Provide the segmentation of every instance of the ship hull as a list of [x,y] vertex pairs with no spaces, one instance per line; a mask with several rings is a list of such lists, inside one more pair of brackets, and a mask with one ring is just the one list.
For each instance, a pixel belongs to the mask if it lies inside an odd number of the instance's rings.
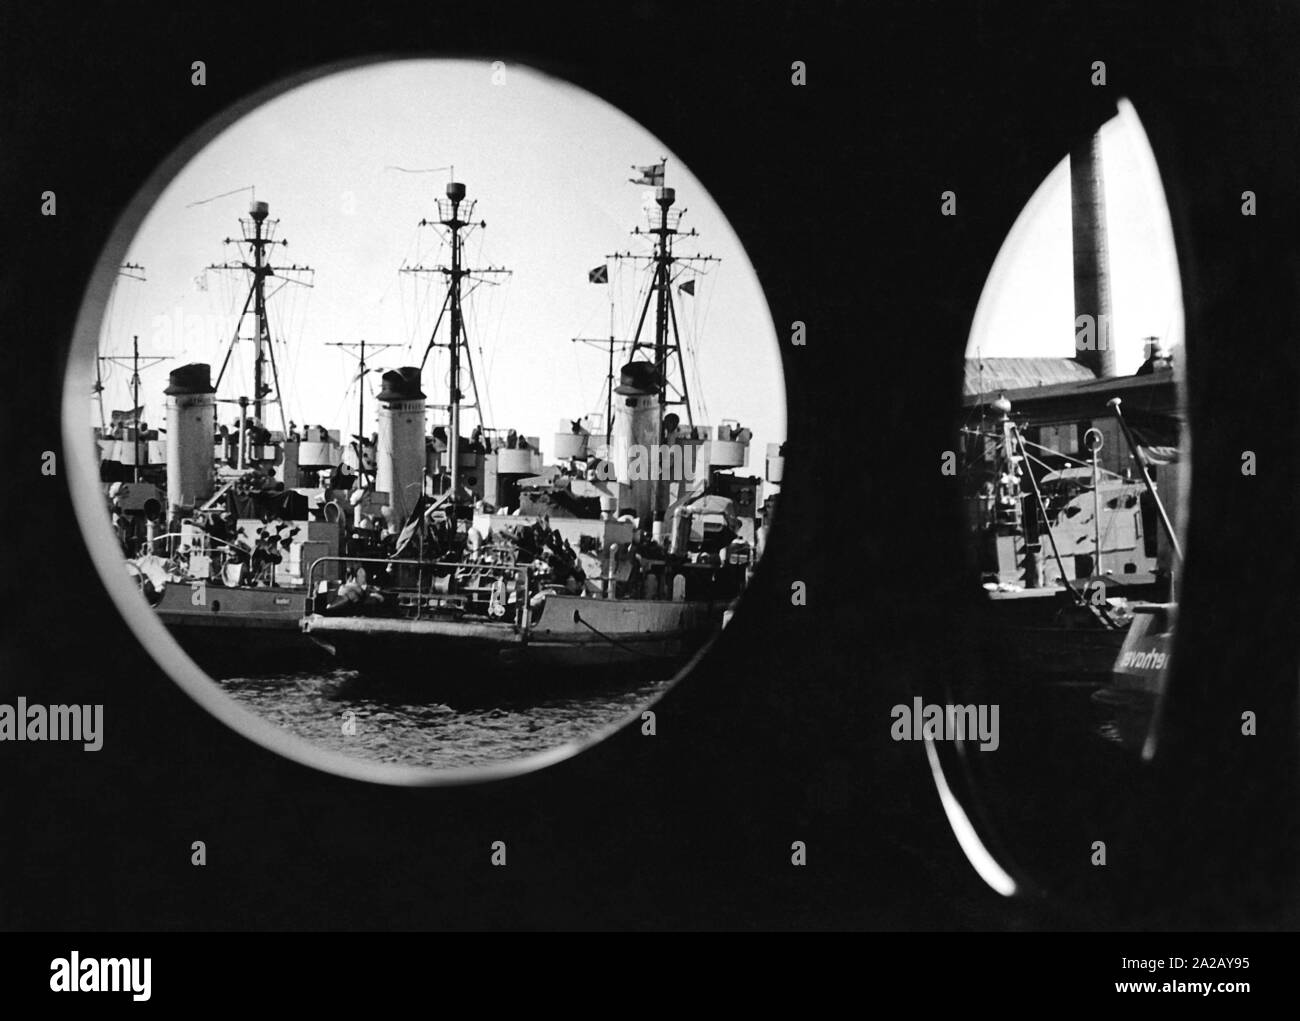
[[1126,636],[1126,626],[1112,629],[1101,626],[1094,617],[1074,605],[1062,591],[1045,589],[989,594],[977,617],[981,649],[985,663],[1000,674],[1021,679],[1099,686],[1107,683]]
[[1091,699],[1097,712],[1111,721],[1117,742],[1123,746],[1134,749],[1143,747],[1152,733],[1152,724],[1158,714],[1160,702],[1167,686],[1172,656],[1177,605],[1172,603],[1136,604],[1134,622],[1114,662],[1110,683],[1092,694]]
[[1009,671],[1024,676],[1044,678],[1058,683],[1069,682],[1090,685],[1105,685],[1124,640],[1124,631],[1057,627],[1027,627],[1005,626],[994,630],[995,642],[986,646],[986,657],[999,659]]
[[526,634],[513,623],[438,619],[396,619],[388,617],[310,615],[302,621],[303,633],[335,657],[340,665],[363,671],[425,672],[430,680],[445,683],[462,682],[478,670],[485,676],[533,671],[569,673],[586,671],[668,675],[721,628],[722,606],[714,603],[591,599],[551,595],[542,615]]
[[301,671],[328,664],[328,656],[302,632],[300,624],[306,592],[289,588],[230,588],[208,584],[200,591],[188,583],[167,582],[154,612],[191,657],[213,677]]

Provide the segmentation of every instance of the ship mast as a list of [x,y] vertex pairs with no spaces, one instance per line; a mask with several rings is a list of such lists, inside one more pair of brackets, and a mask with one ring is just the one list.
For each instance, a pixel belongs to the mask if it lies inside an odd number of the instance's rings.
[[[244,271],[251,275],[249,289],[215,383],[219,387],[239,337],[240,328],[251,307],[255,322],[254,347],[254,382],[253,405],[255,418],[261,423],[265,399],[274,393],[271,402],[279,406],[282,430],[287,434],[287,425],[267,313],[266,278],[274,275],[287,282],[309,287],[314,286],[305,280],[286,274],[315,272],[311,266],[272,266],[268,260],[266,249],[273,245],[287,246],[288,241],[275,239],[274,234],[279,221],[268,219],[269,203],[254,200],[250,205],[250,216],[240,220],[243,235],[240,239],[226,238],[224,244],[247,245],[253,254],[251,264],[246,260],[208,265],[207,270]],[[265,382],[265,360],[269,353],[274,389]]]
[[605,443],[612,442],[613,419],[612,414],[612,401],[615,383],[614,364],[614,355],[616,350],[629,349],[633,342],[617,340],[615,332],[615,308],[612,299],[610,305],[610,330],[608,338],[597,338],[577,337],[571,338],[571,342],[599,348],[608,352],[607,373],[603,395],[604,401]]
[[[102,364],[106,361],[112,362],[117,361],[112,356],[100,356],[96,357],[96,380],[92,390],[98,404],[101,430],[107,430],[107,423],[105,415],[103,393],[105,389],[102,372]],[[142,282],[146,281],[144,265],[129,262],[125,262],[119,267],[118,276]],[[111,318],[112,302],[116,295],[117,284],[115,280],[113,295],[110,299],[109,310],[105,316],[105,323],[110,322]]]
[[[373,350],[403,346],[395,343],[368,343],[364,338],[357,342],[330,342],[325,345],[343,348],[346,353],[358,359],[359,372],[356,378],[358,385],[358,428],[356,450],[358,462],[358,476],[362,477],[366,474],[364,453],[365,439],[365,404],[364,399],[366,383],[365,378],[369,371],[366,358],[367,345]],[[355,354],[352,348],[360,348]]]
[[[130,383],[132,406],[130,423],[132,428],[133,438],[134,459],[132,476],[135,483],[140,481],[141,448],[140,423],[140,388],[141,384],[140,371],[169,360],[169,356],[155,356],[146,359],[142,366],[139,350],[138,335],[133,335],[132,355],[129,360],[116,356],[100,356],[97,360],[97,364],[108,362],[119,365],[129,364],[133,370]],[[96,383],[98,388],[102,407],[102,384]],[[127,263],[123,268],[143,269]]]
[[[653,278],[640,314],[629,357],[633,359],[640,348],[650,349],[659,378],[658,385],[661,421],[667,407],[684,406],[688,425],[694,425],[681,342],[672,294],[673,266],[678,263],[694,265],[720,261],[717,257],[706,255],[679,256],[673,252],[674,239],[678,237],[699,237],[694,228],[686,232],[679,227],[687,209],[674,210],[675,189],[664,186],[666,156],[653,168],[638,168],[644,176],[649,172],[650,179],[632,183],[656,183],[655,201],[659,211],[648,210],[649,227],[636,227],[631,234],[638,236],[650,235],[654,240],[653,254],[647,256],[629,252],[613,253],[608,258],[649,260],[653,267]],[[653,342],[641,340],[652,299],[656,309]],[[672,381],[671,374],[675,366],[678,380],[675,386]]]
[[[420,365],[421,373],[433,347],[447,347],[449,357],[448,403],[444,406],[434,405],[435,410],[448,410],[448,451],[450,466],[449,486],[453,504],[459,499],[460,414],[463,406],[472,407],[476,412],[482,427],[482,414],[476,379],[462,312],[462,280],[473,276],[482,282],[491,282],[489,275],[510,274],[510,270],[498,267],[466,268],[463,264],[464,239],[475,228],[486,229],[486,222],[472,220],[476,201],[465,201],[466,189],[464,183],[452,181],[446,185],[446,199],[438,200],[439,220],[422,219],[418,226],[439,226],[445,229],[450,241],[451,265],[402,267],[402,273],[440,273],[447,278],[447,293]],[[460,384],[462,348],[474,396],[473,405],[464,405]],[[449,339],[444,343],[437,343],[437,331],[445,314],[450,318]]]

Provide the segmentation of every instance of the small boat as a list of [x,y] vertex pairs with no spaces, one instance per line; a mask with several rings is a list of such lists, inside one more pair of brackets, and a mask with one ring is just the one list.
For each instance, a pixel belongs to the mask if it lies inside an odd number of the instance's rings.
[[[967,472],[971,528],[983,572],[983,596],[974,619],[985,655],[1007,675],[1107,685],[1140,607],[1156,605],[1171,591],[1170,558],[1182,556],[1167,515],[1144,460],[1142,446],[1134,439],[1120,409],[1120,397],[1109,402],[1141,473],[1141,481],[1105,476],[1094,453],[1093,464],[1053,469],[1043,459],[1067,460],[1060,453],[1040,447],[1035,457],[1005,397],[991,404],[996,418],[992,429],[965,430],[977,440],[981,459]],[[1121,574],[1099,567],[1123,564]]]

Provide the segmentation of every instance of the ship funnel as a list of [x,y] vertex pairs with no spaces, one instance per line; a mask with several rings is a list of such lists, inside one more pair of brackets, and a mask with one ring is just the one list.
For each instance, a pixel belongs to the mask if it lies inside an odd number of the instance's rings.
[[453,203],[458,203],[465,199],[466,192],[466,188],[464,184],[460,182],[449,182],[446,187],[446,195]]
[[421,373],[418,367],[409,366],[386,372],[381,376],[382,388],[377,399],[381,401],[423,400],[426,396],[421,390]]
[[250,214],[254,220],[259,221],[266,219],[269,212],[269,206],[266,201],[254,201],[250,203]]
[[615,393],[626,396],[638,396],[657,393],[662,381],[661,376],[653,363],[644,361],[626,363],[620,370],[620,383],[615,389]]
[[1076,361],[1092,370],[1098,378],[1115,376],[1116,362],[1111,325],[1109,273],[1101,144],[1099,134],[1094,134],[1073,149],[1069,156],[1071,187],[1074,280]]
[[167,496],[169,509],[173,515],[181,508],[193,508],[210,497],[213,489],[213,455],[215,424],[214,388],[210,381],[210,366],[204,362],[180,366],[169,374],[169,384],[164,392],[167,397]]
[[658,398],[662,378],[654,363],[643,361],[625,363],[620,372],[620,383],[614,390],[622,398],[614,403],[614,423],[609,455],[619,487],[619,506],[632,508],[644,524],[650,520],[654,507],[657,478],[651,479],[651,460],[657,452],[660,439],[660,409]]
[[389,493],[389,501],[383,513],[391,528],[401,528],[424,490],[425,450],[425,395],[421,388],[421,376],[419,367],[408,366],[382,373],[382,390],[378,395],[378,446],[376,452],[376,490]]

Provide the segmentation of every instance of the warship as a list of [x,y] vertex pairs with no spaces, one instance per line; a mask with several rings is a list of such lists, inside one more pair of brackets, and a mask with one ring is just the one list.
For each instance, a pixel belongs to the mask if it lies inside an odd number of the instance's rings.
[[[616,259],[645,259],[649,283],[625,364],[614,379],[612,336],[603,434],[566,418],[554,438],[555,464],[543,465],[536,437],[462,435],[462,359],[469,361],[460,307],[462,283],[477,271],[463,265],[463,234],[474,226],[463,183],[449,183],[437,223],[447,233],[450,253],[444,306],[450,367],[444,420],[433,432],[441,437],[424,459],[425,406],[419,365],[386,373],[379,413],[380,480],[393,496],[385,512],[395,538],[388,556],[323,555],[309,568],[302,631],[346,665],[364,670],[398,671],[440,684],[527,668],[553,668],[565,673],[642,666],[666,674],[715,634],[743,589],[761,541],[761,480],[734,474],[748,463],[749,431],[726,422],[715,430],[694,420],[673,290],[679,274],[711,256],[681,256],[673,247],[683,231],[674,188],[665,186],[663,163],[640,169],[639,182],[656,187],[646,226],[633,232],[652,241],[651,254],[616,253]],[[437,324],[429,347],[440,342]]]
[[[208,363],[191,363],[169,372],[164,437],[148,440],[151,461],[162,461],[146,482],[139,479],[143,458],[135,463],[136,482],[107,484],[105,493],[131,574],[162,620],[183,647],[209,670],[297,664],[315,659],[315,647],[303,640],[297,624],[305,574],[314,558],[344,549],[344,502],[334,498],[329,479],[347,459],[337,431],[286,423],[268,311],[267,279],[305,284],[310,267],[274,265],[268,255],[273,245],[284,245],[266,202],[254,200],[241,221],[241,237],[225,241],[240,248],[241,259],[207,267],[247,275],[248,289],[215,382]],[[237,393],[233,383],[222,389],[235,347],[244,342],[253,346],[253,393]],[[218,404],[237,409],[233,426],[217,423]],[[272,407],[278,409],[281,429],[267,429],[263,418]],[[134,386],[137,425],[140,410],[137,341]]]
[[[436,219],[419,222],[445,231],[451,256],[445,267],[403,266],[401,272],[439,274],[446,282],[445,297],[420,364],[383,371],[371,438],[365,437],[367,356],[395,344],[348,344],[359,359],[357,433],[346,443],[335,430],[286,422],[268,312],[267,279],[295,280],[310,267],[274,265],[269,253],[280,241],[266,202],[253,201],[241,222],[240,259],[207,268],[247,274],[247,293],[215,379],[206,361],[178,366],[168,374],[165,428],[146,440],[140,421],[138,341],[132,358],[134,412],[117,423],[115,444],[150,445],[129,464],[130,480],[105,481],[105,496],[131,573],[167,628],[210,674],[261,673],[323,665],[327,655],[347,665],[410,665],[434,654],[440,663],[485,661],[494,668],[536,663],[561,668],[640,664],[664,671],[716,634],[748,579],[776,498],[762,499],[762,480],[736,472],[747,465],[750,432],[727,420],[715,429],[695,422],[673,292],[694,293],[679,277],[713,258],[674,252],[681,216],[659,163],[643,183],[655,184],[653,215],[635,234],[651,240],[651,254],[616,253],[610,258],[646,261],[649,284],[632,339],[616,345],[612,327],[603,423],[564,419],[554,438],[554,464],[545,464],[539,438],[493,428],[484,420],[463,307],[464,283],[509,270],[465,265],[463,241],[477,227],[463,182],[449,182]],[[446,400],[429,404],[421,380],[433,351],[443,350],[448,366]],[[226,374],[236,344],[252,344],[252,394],[241,393]],[[784,460],[775,444],[768,452],[766,480],[779,484]],[[233,425],[217,424],[221,405],[237,409]],[[616,346],[629,353],[616,377],[613,356]],[[268,428],[265,416],[278,408],[280,430]],[[473,412],[478,422],[466,437],[464,417]]]

